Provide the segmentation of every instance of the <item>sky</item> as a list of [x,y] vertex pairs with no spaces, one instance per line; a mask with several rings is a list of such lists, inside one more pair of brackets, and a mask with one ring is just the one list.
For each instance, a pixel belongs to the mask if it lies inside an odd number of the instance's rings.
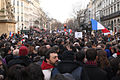
[[74,14],[81,9],[85,9],[90,0],[40,0],[40,6],[47,15],[51,18],[57,19],[59,21],[63,23],[67,20],[67,19],[72,18],[76,15]]

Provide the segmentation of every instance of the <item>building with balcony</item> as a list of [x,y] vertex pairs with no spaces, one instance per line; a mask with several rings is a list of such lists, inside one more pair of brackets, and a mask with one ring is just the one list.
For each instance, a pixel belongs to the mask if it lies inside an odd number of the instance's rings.
[[102,16],[100,18],[103,23],[107,26],[109,26],[107,27],[111,29],[115,32],[120,32],[120,0],[105,0],[103,1],[104,5],[104,7],[100,10],[102,11],[101,14]]
[[[90,12],[91,18],[92,18],[96,20],[106,27],[107,28],[113,30],[115,32],[120,32],[120,0],[91,0],[92,4],[92,7],[89,7],[87,6],[88,9],[91,10],[91,14]],[[86,15],[89,15],[88,11]],[[91,3],[87,4],[90,5],[90,4]],[[89,17],[90,16],[86,17],[89,18]]]

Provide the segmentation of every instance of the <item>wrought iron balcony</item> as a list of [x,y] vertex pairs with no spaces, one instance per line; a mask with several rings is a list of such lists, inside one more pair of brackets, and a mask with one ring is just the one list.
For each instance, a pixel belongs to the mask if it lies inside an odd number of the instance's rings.
[[118,11],[109,15],[100,17],[101,21],[109,20],[110,19],[120,16],[120,11]]

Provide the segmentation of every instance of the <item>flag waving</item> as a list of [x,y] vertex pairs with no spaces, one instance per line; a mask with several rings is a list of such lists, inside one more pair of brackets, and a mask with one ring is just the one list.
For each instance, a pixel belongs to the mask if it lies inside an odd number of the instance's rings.
[[105,33],[111,32],[106,28],[104,29],[102,29],[102,32]]
[[91,19],[92,26],[92,30],[102,30],[103,34],[104,33],[111,32],[101,24],[95,20],[93,19]]

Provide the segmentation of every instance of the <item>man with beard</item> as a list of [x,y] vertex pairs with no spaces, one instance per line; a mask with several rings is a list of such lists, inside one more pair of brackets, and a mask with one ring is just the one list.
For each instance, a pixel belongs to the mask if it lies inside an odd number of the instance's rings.
[[58,61],[58,55],[55,50],[51,48],[52,49],[49,49],[45,55],[45,60],[42,62],[41,67],[45,77],[45,80],[50,80],[51,76],[51,72],[54,67]]

